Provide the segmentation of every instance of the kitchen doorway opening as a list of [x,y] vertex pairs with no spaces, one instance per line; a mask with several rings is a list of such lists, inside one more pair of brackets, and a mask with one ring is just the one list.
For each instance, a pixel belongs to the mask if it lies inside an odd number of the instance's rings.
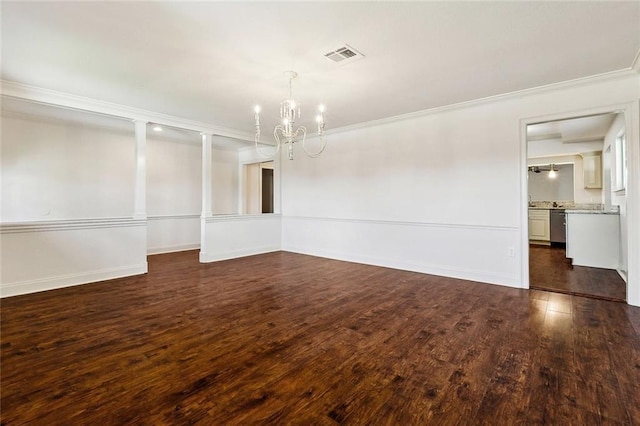
[[624,302],[627,298],[627,224],[625,182],[627,170],[625,155],[625,114],[621,111],[609,111],[526,124],[526,135],[527,253],[529,288],[534,289]]

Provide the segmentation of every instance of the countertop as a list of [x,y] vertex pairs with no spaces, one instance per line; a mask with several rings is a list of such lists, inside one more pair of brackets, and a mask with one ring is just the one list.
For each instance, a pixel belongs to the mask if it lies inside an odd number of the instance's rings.
[[603,209],[603,204],[597,205],[588,204],[564,206],[560,205],[560,206],[553,207],[550,202],[548,204],[529,206],[528,209],[531,210],[547,210],[552,211],[561,210],[569,214],[598,214],[619,215],[619,210],[615,209],[607,210]]
[[528,207],[529,210],[566,210],[566,208],[564,207]]
[[616,205],[609,209],[605,209],[605,205],[600,203],[578,203],[567,201],[530,201],[528,207],[529,210],[546,210],[553,211],[562,210],[567,213],[572,214],[604,214],[615,215],[620,213]]
[[564,213],[571,214],[602,214],[615,215],[619,215],[619,211],[605,210],[571,210],[567,209]]

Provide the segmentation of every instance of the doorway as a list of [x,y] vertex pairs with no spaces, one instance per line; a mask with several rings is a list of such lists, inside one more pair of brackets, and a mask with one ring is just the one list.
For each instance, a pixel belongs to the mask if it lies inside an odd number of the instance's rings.
[[611,163],[611,158],[615,158],[615,145],[620,146],[620,134],[624,135],[625,121],[623,113],[611,112],[529,124],[526,128],[527,164],[529,283],[531,289],[535,289],[619,301],[626,301],[626,198],[611,179],[613,169],[627,166]]
[[240,214],[253,214],[274,213],[274,161],[251,163],[243,165],[243,189],[244,197],[243,210]]

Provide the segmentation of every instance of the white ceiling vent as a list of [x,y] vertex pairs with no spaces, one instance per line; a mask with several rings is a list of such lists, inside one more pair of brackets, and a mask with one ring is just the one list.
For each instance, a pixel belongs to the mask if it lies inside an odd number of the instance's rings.
[[352,62],[364,58],[364,55],[357,51],[351,47],[345,44],[345,45],[337,49],[327,53],[324,56],[333,61],[337,63],[341,63]]

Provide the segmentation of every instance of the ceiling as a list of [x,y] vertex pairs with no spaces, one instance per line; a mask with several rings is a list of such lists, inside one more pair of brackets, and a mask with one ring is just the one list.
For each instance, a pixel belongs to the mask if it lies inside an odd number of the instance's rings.
[[532,142],[556,139],[562,143],[579,143],[597,141],[602,141],[616,116],[616,113],[609,113],[569,119],[546,122],[527,126],[527,141]]
[[535,158],[574,155],[587,152],[602,151],[605,136],[618,115],[617,113],[608,113],[540,123],[527,126],[527,158]]
[[[264,125],[276,125],[279,103],[288,93],[284,70],[296,70],[300,75],[293,85],[294,96],[302,105],[302,123],[312,125],[316,104],[326,104],[328,129],[584,77],[630,68],[640,48],[640,2],[176,2],[1,2],[2,54],[1,73],[2,79],[121,104],[252,133],[254,104],[262,104]],[[325,58],[324,54],[347,43],[365,55],[365,59],[339,65]]]
[[[117,132],[134,136],[134,124],[132,120],[84,111],[64,108],[12,98],[2,99],[2,117],[8,117],[22,119],[70,123],[77,126],[108,129],[112,132]],[[159,126],[155,123],[147,123],[147,136],[154,139],[197,144],[201,143],[201,135],[197,132],[163,125]],[[218,149],[235,151],[252,145],[246,141],[215,135],[212,139],[212,145]],[[157,126],[161,128],[159,132],[154,130]]]

